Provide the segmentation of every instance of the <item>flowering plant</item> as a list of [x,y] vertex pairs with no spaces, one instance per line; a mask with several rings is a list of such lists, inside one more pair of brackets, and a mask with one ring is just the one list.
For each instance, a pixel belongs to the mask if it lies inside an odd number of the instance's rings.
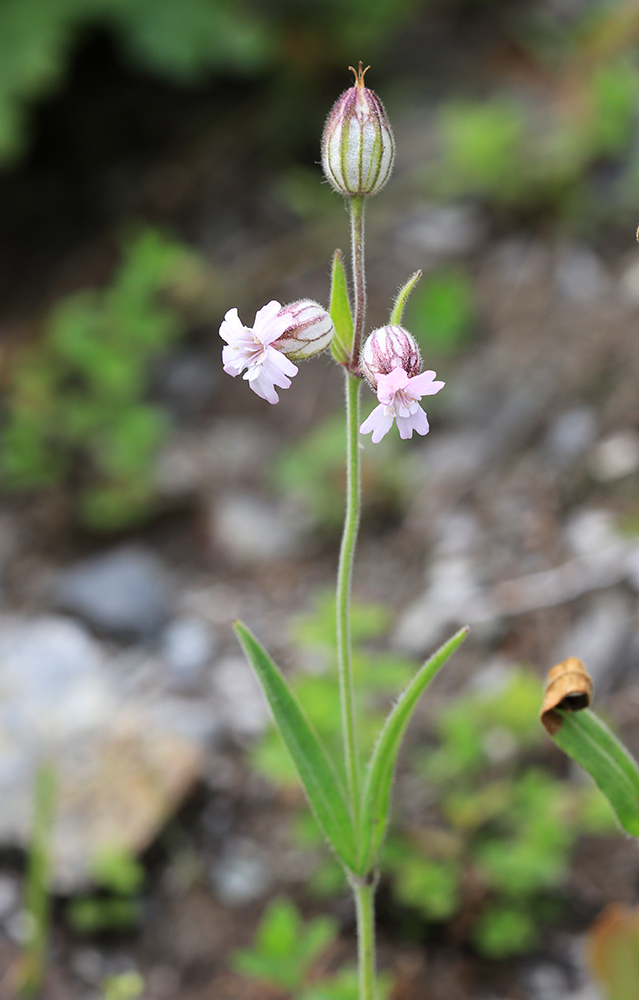
[[[235,622],[237,636],[262,686],[277,726],[322,832],[343,868],[354,894],[357,913],[360,1000],[374,1000],[376,988],[374,914],[374,898],[380,849],[388,826],[392,780],[399,747],[417,701],[433,677],[468,634],[462,628],[423,665],[394,706],[382,728],[364,775],[361,768],[353,683],[350,626],[351,577],[360,515],[359,434],[372,433],[373,444],[379,442],[396,423],[402,439],[429,433],[428,419],[420,404],[421,397],[439,392],[444,385],[431,370],[421,372],[422,362],[415,338],[400,325],[405,303],[422,272],[415,273],[397,295],[387,326],[373,331],[364,342],[366,298],[364,255],[364,207],[366,197],[378,192],[390,177],[395,151],[394,138],[381,101],[365,85],[361,62],[353,85],[337,101],[328,118],[322,141],[322,163],[325,175],[337,192],[347,198],[351,222],[353,304],[352,308],[341,253],[334,252],[329,311],[309,299],[283,306],[273,300],[257,312],[252,329],[243,325],[235,308],[228,311],[221,326],[224,370],[233,377],[241,373],[255,393],[271,403],[279,402],[276,388],[288,388],[298,369],[292,361],[309,358],[329,347],[345,378],[347,442],[347,503],[337,577],[337,650],[346,787],[342,786],[335,764],[278,667],[244,624]],[[359,389],[365,379],[377,395],[378,405],[360,426]]]

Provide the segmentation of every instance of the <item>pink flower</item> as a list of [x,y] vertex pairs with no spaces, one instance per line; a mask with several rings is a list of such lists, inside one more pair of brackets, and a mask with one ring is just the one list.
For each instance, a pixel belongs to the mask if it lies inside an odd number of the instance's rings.
[[401,439],[411,438],[414,431],[424,436],[429,430],[428,418],[419,403],[422,396],[436,394],[446,384],[442,381],[435,381],[435,371],[429,371],[410,377],[404,369],[398,366],[389,373],[377,375],[377,396],[380,402],[360,427],[360,432],[366,434],[372,432],[372,442],[377,443],[389,432],[395,419]]
[[256,313],[253,329],[245,326],[240,321],[236,307],[226,313],[220,328],[220,335],[227,343],[222,353],[224,371],[234,377],[247,369],[243,377],[257,395],[273,404],[280,400],[274,387],[287,388],[291,385],[291,378],[299,370],[274,344],[290,326],[292,316],[280,313],[282,308],[279,302],[273,300]]

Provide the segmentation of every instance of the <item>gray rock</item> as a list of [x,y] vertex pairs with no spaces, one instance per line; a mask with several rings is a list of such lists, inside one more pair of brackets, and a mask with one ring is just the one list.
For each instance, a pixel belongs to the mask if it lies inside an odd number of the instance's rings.
[[211,675],[211,684],[213,704],[218,718],[227,731],[241,740],[251,739],[261,735],[269,721],[269,714],[262,691],[250,667],[243,656],[227,657],[217,663]]
[[206,670],[215,653],[215,642],[213,634],[208,624],[199,617],[191,616],[181,616],[170,622],[163,631],[160,638],[160,655],[170,672],[171,683],[174,690],[190,693],[199,689],[206,675]]
[[489,596],[479,584],[472,561],[462,555],[438,559],[431,567],[429,586],[423,595],[406,609],[400,617],[393,638],[393,644],[401,650],[414,655],[422,654],[432,647],[450,627],[466,624],[485,625],[494,621],[496,614]]
[[553,658],[553,662],[561,662],[569,656],[575,656],[583,660],[599,694],[610,691],[618,678],[619,668],[624,665],[624,654],[630,643],[633,624],[633,610],[627,597],[621,593],[615,591],[599,595],[593,599],[590,608],[575,624],[564,637]]
[[0,920],[4,920],[12,914],[17,909],[21,896],[19,883],[17,879],[7,874],[2,874],[0,877]]
[[556,465],[560,467],[567,467],[587,452],[594,443],[598,432],[598,423],[596,411],[591,407],[576,407],[561,413],[557,416],[548,431],[545,443],[545,447],[551,460]]
[[599,443],[589,458],[589,469],[594,478],[601,482],[613,481],[635,473],[639,470],[639,434],[633,429],[629,428],[612,433]]
[[584,304],[590,303],[605,294],[610,284],[609,278],[601,261],[588,246],[574,246],[564,249],[560,254],[556,265],[555,278],[558,289],[564,296],[575,303]]
[[214,504],[211,511],[210,526],[212,538],[234,565],[241,567],[287,558],[299,553],[307,525],[306,517],[297,509],[292,509],[285,505],[275,505],[251,494],[234,492],[222,495]]
[[262,848],[254,841],[244,838],[236,838],[228,847],[219,861],[212,866],[210,872],[210,879],[216,893],[221,902],[230,907],[239,907],[247,905],[265,896],[273,884],[272,869]]
[[57,778],[56,819],[52,839],[54,885],[63,892],[76,890],[90,881],[93,859],[100,850],[115,846],[136,852],[146,847],[168,815],[179,805],[200,773],[205,747],[216,727],[209,709],[207,718],[198,703],[186,699],[166,698],[159,693],[131,694],[117,670],[113,670],[102,647],[79,622],[59,616],[35,618],[0,617],[0,799],[0,845],[26,847],[30,839],[34,778],[41,761],[51,762]]
[[473,252],[481,242],[485,233],[485,227],[475,206],[468,204],[450,204],[445,206],[430,206],[411,214],[410,222],[402,228],[399,238],[402,243],[407,244],[412,248],[436,255],[456,255]]
[[166,568],[155,552],[140,545],[126,545],[85,560],[60,571],[53,588],[53,599],[57,607],[82,617],[93,627],[107,634],[122,638],[144,638],[154,635],[168,616],[172,599],[172,589]]

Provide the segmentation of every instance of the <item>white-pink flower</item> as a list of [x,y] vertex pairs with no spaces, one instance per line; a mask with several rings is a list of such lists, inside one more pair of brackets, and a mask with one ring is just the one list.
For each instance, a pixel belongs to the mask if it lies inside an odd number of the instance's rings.
[[281,314],[281,304],[273,300],[257,311],[252,329],[244,326],[239,318],[237,309],[233,308],[226,313],[220,328],[220,335],[227,343],[222,353],[224,371],[234,377],[247,369],[243,377],[248,381],[251,388],[257,395],[273,404],[280,400],[274,387],[287,388],[291,385],[291,378],[299,370],[273,343],[278,340],[291,324],[291,315]]
[[402,439],[412,438],[413,430],[422,435],[428,434],[429,423],[425,412],[420,405],[419,401],[423,395],[433,395],[440,391],[446,382],[435,380],[435,371],[429,371],[410,377],[404,369],[398,366],[389,373],[377,375],[376,391],[380,403],[361,425],[360,432],[366,434],[372,432],[372,442],[377,443],[387,434],[395,420]]

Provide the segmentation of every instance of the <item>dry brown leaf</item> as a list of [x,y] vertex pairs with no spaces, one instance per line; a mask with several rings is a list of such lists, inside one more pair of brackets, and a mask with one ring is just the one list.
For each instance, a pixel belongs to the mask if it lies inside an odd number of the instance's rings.
[[560,728],[563,720],[556,710],[576,711],[589,707],[593,693],[593,683],[581,660],[575,657],[570,657],[550,670],[546,681],[544,699],[540,715],[541,722],[552,737]]

